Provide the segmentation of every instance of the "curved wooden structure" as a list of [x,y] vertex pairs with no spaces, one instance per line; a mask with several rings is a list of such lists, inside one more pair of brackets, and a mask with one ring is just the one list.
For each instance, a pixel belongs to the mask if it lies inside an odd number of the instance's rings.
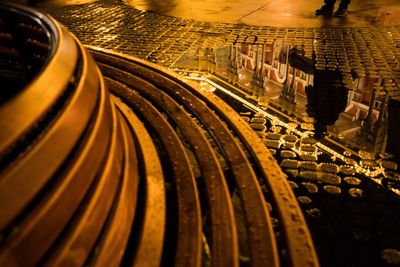
[[[8,68],[13,73],[0,68],[0,77],[12,92],[7,93],[0,106],[0,247],[0,266],[82,266],[86,265],[103,266],[237,266],[248,256],[250,266],[319,266],[311,238],[300,208],[281,170],[263,143],[256,135],[229,106],[212,94],[205,93],[185,84],[174,74],[168,73],[156,66],[127,56],[91,48],[97,66],[90,53],[71,35],[53,19],[26,8],[1,4],[0,53],[10,59]],[[280,223],[278,229],[274,229],[261,185],[267,186],[269,198]],[[34,57],[23,52],[20,48],[29,44],[38,46],[41,61],[33,63]],[[276,231],[284,233],[284,242],[277,242]],[[27,74],[23,64],[30,64],[36,68]],[[15,34],[11,24],[22,29],[24,34]]]

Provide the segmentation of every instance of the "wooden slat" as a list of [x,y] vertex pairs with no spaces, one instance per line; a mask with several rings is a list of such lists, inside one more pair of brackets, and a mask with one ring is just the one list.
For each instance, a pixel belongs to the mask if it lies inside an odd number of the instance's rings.
[[[208,93],[185,86],[189,90],[206,103],[212,107],[235,132],[240,138],[256,165],[256,167],[261,173],[266,181],[273,198],[280,217],[282,231],[285,236],[285,244],[287,248],[289,261],[292,266],[319,266],[319,264],[314,246],[307,226],[303,215],[294,195],[283,173],[272,156],[263,144],[247,124],[225,103],[213,94]],[[182,83],[172,74],[164,74],[178,83]],[[134,59],[133,61],[138,62],[142,65],[148,65],[142,61]],[[150,67],[157,72],[160,72],[157,67]],[[152,79],[157,79],[154,74],[151,74]]]
[[161,107],[165,113],[169,115],[169,119],[175,123],[179,128],[192,148],[197,158],[202,175],[205,181],[207,200],[211,218],[211,239],[211,260],[213,266],[238,266],[239,262],[238,242],[232,204],[230,198],[230,194],[221,168],[211,146],[202,132],[203,130],[196,125],[186,111],[169,96],[148,82],[144,80],[129,74],[120,72],[111,67],[100,64],[104,74],[127,84],[140,92]]
[[[18,227],[19,230],[9,237],[4,249],[0,251],[0,266],[34,266],[37,262],[44,254],[58,236],[77,208],[86,193],[94,178],[97,170],[99,169],[108,150],[112,131],[112,121],[113,121],[108,94],[102,82],[100,88],[101,94],[99,108],[98,112],[93,123],[93,127],[86,138],[81,143],[80,147],[76,148],[74,156],[58,176],[58,180],[50,190],[46,192],[46,196],[25,219]],[[31,249],[33,245],[35,249]]]
[[278,212],[282,230],[285,236],[285,243],[290,264],[290,266],[297,267],[310,266],[318,267],[319,263],[316,251],[306,222],[303,214],[295,196],[286,178],[286,176],[282,171],[273,156],[251,128],[233,109],[215,95],[197,90],[196,93],[200,98],[215,109],[218,114],[223,117],[228,124],[233,128],[251,155],[254,161],[263,175],[262,179],[265,180],[271,193],[275,205]]
[[130,109],[117,99],[113,97],[113,102],[116,104],[117,108],[129,125],[133,134],[138,152],[141,156],[145,176],[142,178],[146,189],[145,209],[142,220],[142,226],[133,261],[132,266],[159,266],[161,259],[165,226],[166,213],[165,190],[163,174],[161,164],[155,147],[148,133],[138,118],[134,115]]
[[[59,116],[57,120],[26,154],[22,155],[11,167],[3,171],[0,175],[0,229],[4,229],[30,202],[33,198],[49,181],[66,159],[84,132],[91,117],[95,111],[100,93],[98,89],[100,85],[99,74],[93,61],[82,48],[82,78],[70,100],[67,107]],[[38,169],[40,172],[36,175],[31,174],[37,173]],[[79,116],[76,115],[79,109]],[[18,198],[14,197],[18,194]]]
[[[104,169],[97,173],[99,180],[94,189],[92,194],[89,199],[88,203],[82,203],[79,218],[75,218],[73,224],[68,232],[64,234],[63,240],[59,241],[56,249],[47,257],[45,266],[78,266],[83,266],[95,243],[108,215],[117,191],[117,188],[123,173],[124,151],[122,130],[117,120],[113,121],[113,131],[110,148]],[[113,117],[116,118],[115,114]]]
[[161,164],[154,145],[151,138],[142,124],[129,108],[117,99],[113,99],[124,120],[128,123],[135,138],[137,150],[140,155],[142,160],[140,164],[143,166],[144,176],[141,178],[145,184],[145,191],[146,189],[144,204],[145,209],[143,215],[140,233],[137,242],[137,246],[133,260],[132,266],[159,266],[161,259],[165,226],[165,214],[166,210],[164,182]]
[[5,119],[0,121],[0,156],[7,152],[14,143],[30,130],[34,127],[35,123],[45,114],[62,94],[66,88],[75,69],[78,61],[78,51],[76,42],[68,32],[57,24],[57,30],[60,32],[59,43],[53,43],[52,45],[58,47],[50,62],[40,75],[31,82],[24,90],[4,104],[0,106],[0,117]]
[[216,138],[216,141],[220,144],[235,179],[235,181],[241,200],[246,219],[246,224],[248,232],[252,266],[279,266],[279,260],[276,243],[269,214],[266,208],[265,201],[256,177],[254,172],[250,164],[245,155],[230,132],[212,111],[204,103],[195,97],[180,84],[167,78],[167,77],[140,65],[120,59],[115,58],[108,58],[107,62],[117,67],[122,71],[127,71],[120,77],[113,77],[117,79],[127,80],[128,73],[133,73],[143,79],[147,80],[171,95],[176,97],[184,105],[189,109],[191,109],[213,134]]
[[[200,101],[177,84],[171,81],[165,81],[158,83],[158,86],[167,89],[167,87],[170,94],[178,92],[181,99],[185,99],[185,104],[192,108],[194,112],[205,126],[206,128],[210,129],[220,147],[233,175],[240,198],[246,221],[247,232],[249,239],[250,254],[252,266],[279,266],[279,259],[275,237],[272,227],[271,219],[267,210],[262,192],[253,169],[246,156],[229,130],[207,106],[204,102]],[[160,77],[156,77],[153,81],[160,81]]]
[[131,131],[119,111],[117,115],[122,132],[122,137],[124,148],[125,157],[124,158],[124,169],[121,183],[115,201],[114,206],[103,235],[100,240],[95,250],[97,251],[94,256],[90,261],[90,266],[119,266],[127,246],[129,235],[135,215],[135,211],[137,203],[139,176],[139,168],[136,150]]
[[135,93],[131,93],[130,89],[123,84],[106,78],[109,89],[113,92],[117,92],[118,96],[122,98],[124,102],[138,114],[145,118],[150,126],[158,135],[167,153],[172,165],[174,180],[176,187],[177,194],[178,210],[174,211],[178,213],[178,223],[177,221],[178,233],[174,264],[176,266],[201,266],[202,240],[202,234],[201,217],[199,196],[198,196],[195,178],[190,166],[190,162],[188,157],[179,138],[163,115],[156,110],[150,103]]

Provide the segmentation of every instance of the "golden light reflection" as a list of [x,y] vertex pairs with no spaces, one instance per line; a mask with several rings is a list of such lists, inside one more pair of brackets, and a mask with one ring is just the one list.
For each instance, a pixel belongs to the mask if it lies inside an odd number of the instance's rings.
[[[221,91],[244,104],[247,107],[254,112],[269,120],[272,125],[283,127],[290,133],[294,133],[301,138],[311,138],[314,132],[308,131],[302,131],[297,129],[298,122],[291,122],[287,123],[262,109],[257,105],[251,103],[245,99],[231,92],[218,84],[212,81],[208,77],[192,74],[184,78],[198,81],[202,85],[208,84]],[[343,153],[339,153],[333,149],[320,142],[316,142],[315,145],[322,151],[309,152],[305,152],[294,147],[290,149],[300,155],[304,154],[316,156],[323,151],[331,155],[333,158],[341,160],[347,164],[352,165],[356,172],[365,175],[378,184],[381,184],[381,179],[374,178],[384,174],[385,170],[382,165],[378,165],[372,168],[371,168],[353,160],[350,155],[358,154],[355,152],[348,149],[344,150]],[[365,158],[369,158],[373,157],[373,154],[363,151],[358,152]],[[283,139],[279,139],[279,147],[287,142]],[[393,192],[400,195],[400,190],[390,189]],[[308,118],[305,120],[313,120],[312,118]],[[280,111],[275,109],[275,113]],[[336,142],[337,146],[341,144]],[[333,139],[329,141],[335,142]],[[267,107],[273,109],[273,107]]]

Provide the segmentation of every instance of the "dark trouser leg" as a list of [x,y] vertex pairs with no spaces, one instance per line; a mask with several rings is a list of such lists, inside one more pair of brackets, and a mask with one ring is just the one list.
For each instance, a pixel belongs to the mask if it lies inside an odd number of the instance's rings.
[[347,9],[349,4],[350,4],[350,0],[343,0],[340,2],[339,9]]
[[315,14],[318,15],[332,15],[334,7],[336,0],[324,0],[324,4],[325,3],[320,9],[317,9]]
[[333,8],[335,4],[336,0],[324,0],[325,6]]

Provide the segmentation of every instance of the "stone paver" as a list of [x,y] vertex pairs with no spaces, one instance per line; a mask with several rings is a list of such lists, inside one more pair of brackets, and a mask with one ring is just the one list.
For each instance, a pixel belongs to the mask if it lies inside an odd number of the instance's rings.
[[[177,61],[185,56],[197,55],[199,49],[223,47],[233,44],[246,44],[261,45],[265,44],[294,45],[301,47],[305,50],[306,56],[311,58],[314,52],[316,59],[316,68],[320,70],[331,70],[338,69],[343,73],[344,84],[350,84],[357,78],[369,77],[380,78],[381,84],[377,90],[387,92],[394,98],[400,98],[399,84],[400,80],[400,25],[381,26],[328,28],[298,28],[259,26],[199,21],[166,16],[135,9],[117,0],[107,0],[80,5],[60,7],[48,7],[44,9],[59,20],[85,44],[97,46],[128,54],[172,68]],[[286,137],[297,138],[276,125],[267,122],[268,133],[265,139],[285,172],[301,204],[316,243],[322,266],[391,266],[391,262],[396,260],[400,235],[398,230],[399,214],[399,198],[384,187],[379,185],[373,180],[328,154],[320,152],[314,160],[303,153],[290,151],[293,142],[280,142],[272,138],[274,133],[281,141]],[[250,114],[248,120],[257,116],[244,109],[246,114]],[[313,147],[304,140],[302,148]]]
[[354,78],[361,78],[366,76],[382,78],[383,91],[388,93],[395,98],[400,98],[399,84],[400,78],[400,27],[396,25],[390,26],[353,28],[286,28],[237,24],[203,22],[160,15],[135,9],[117,0],[107,0],[81,5],[58,7],[44,9],[64,24],[85,44],[97,46],[129,54],[169,67],[184,55],[195,55],[199,48],[216,47],[242,43],[259,45],[277,43],[302,47],[306,51],[306,56],[311,58],[314,51],[316,58],[316,69],[338,69],[343,73],[344,83],[350,84]]

